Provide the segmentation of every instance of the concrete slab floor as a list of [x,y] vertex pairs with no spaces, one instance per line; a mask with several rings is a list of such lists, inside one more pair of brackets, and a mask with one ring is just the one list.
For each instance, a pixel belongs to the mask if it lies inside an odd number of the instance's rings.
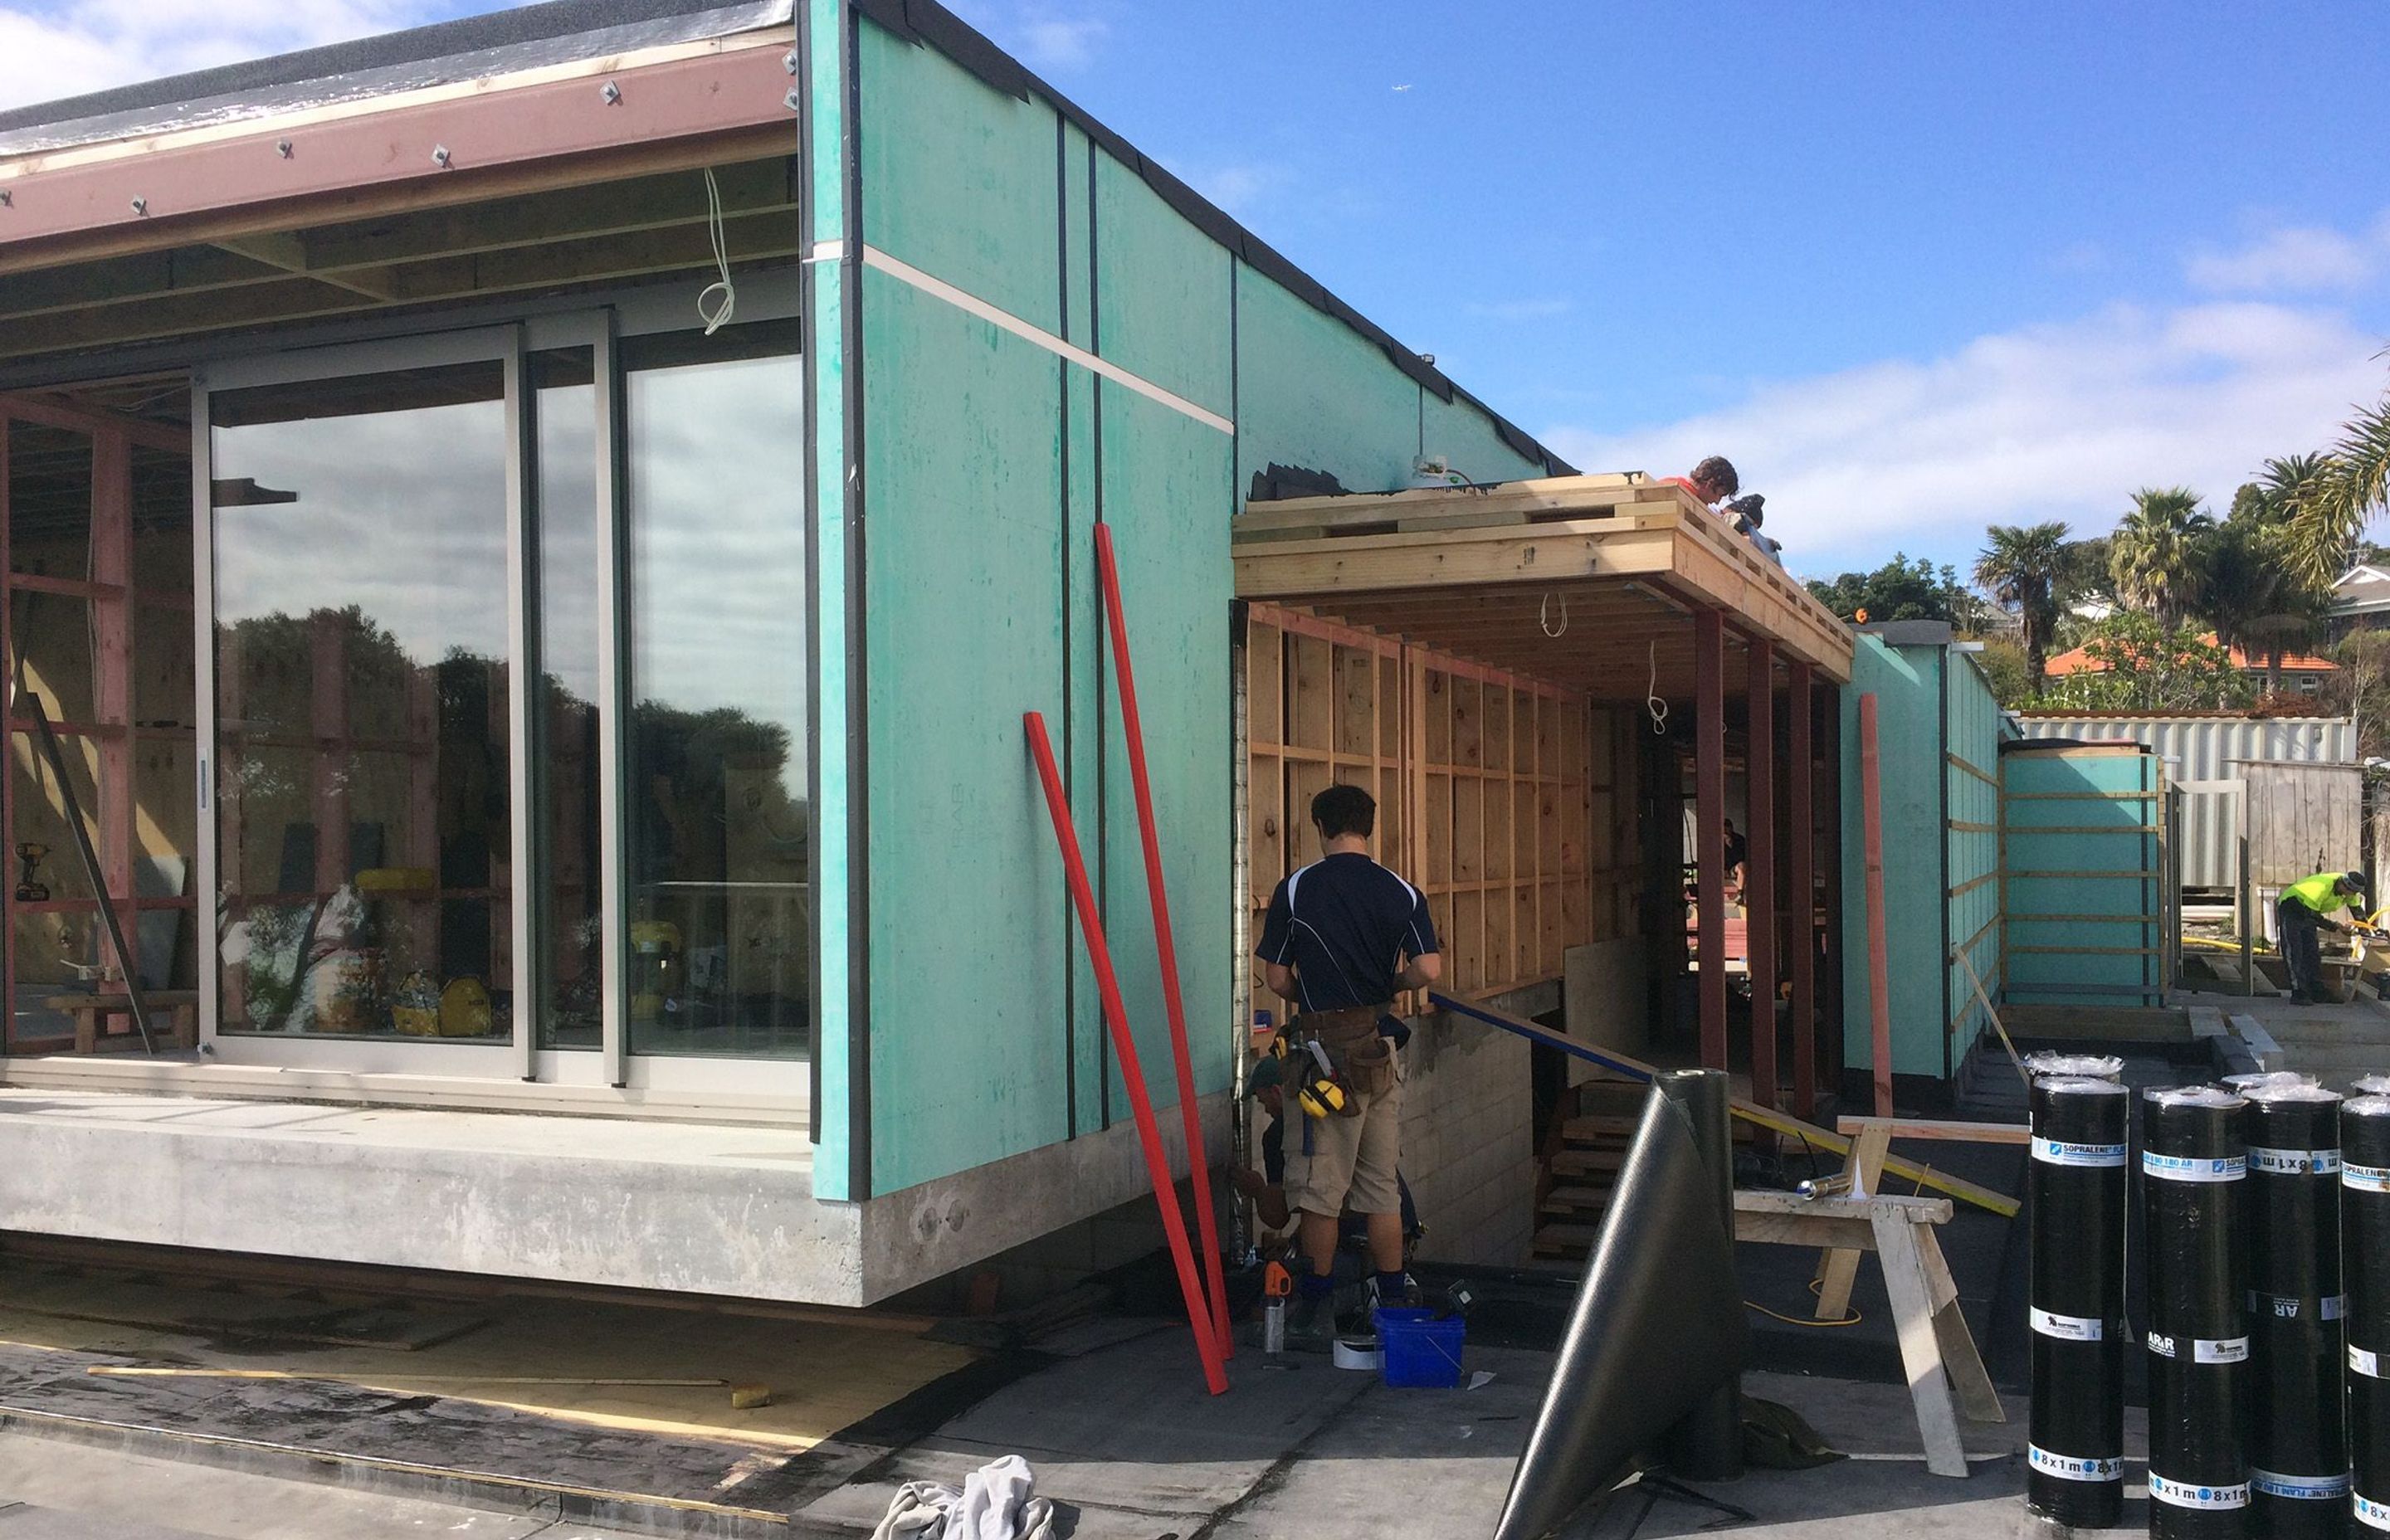
[[389,1540],[434,1534],[481,1540],[627,1540],[626,1534],[569,1523],[530,1512],[509,1515],[106,1451],[11,1433],[0,1433],[0,1540]]
[[[1549,1353],[1472,1345],[1467,1365],[1495,1377],[1477,1390],[1400,1391],[1309,1357],[1274,1367],[1248,1348],[1233,1362],[1229,1394],[1205,1395],[1184,1329],[1157,1322],[1150,1332],[1050,1363],[992,1392],[929,1433],[768,1500],[764,1478],[734,1489],[756,1512],[742,1525],[686,1528],[686,1534],[845,1540],[870,1534],[901,1482],[930,1479],[954,1484],[999,1454],[1025,1457],[1071,1540],[1317,1540],[1321,1534],[1368,1534],[1374,1540],[1445,1540],[1490,1533],[1546,1387]],[[0,1432],[0,1497],[27,1511],[0,1508],[0,1540],[73,1540],[98,1534],[145,1540],[445,1534],[521,1540],[597,1540],[606,1530],[553,1522],[529,1490],[517,1505],[450,1506],[451,1493],[380,1483],[367,1468],[342,1469],[339,1487],[287,1479],[330,1468],[325,1461],[239,1466],[149,1458],[175,1438],[163,1431],[143,1455]],[[1753,1514],[1732,1530],[1767,1540],[1848,1540],[1916,1535],[2004,1540],[2023,1530],[2024,1405],[2011,1398],[2009,1422],[1965,1430],[1977,1461],[1964,1482],[1927,1474],[1905,1386],[1754,1372],[1745,1391],[1795,1408],[1835,1447],[1863,1457],[1805,1472],[1759,1471],[1703,1490]],[[1719,1522],[1718,1511],[1628,1493],[1576,1521],[1563,1540],[1690,1535]],[[580,1429],[570,1437],[593,1480],[633,1477],[658,1459],[653,1437]],[[110,1413],[115,1425],[173,1409],[147,1388]],[[2145,1448],[2139,1414],[2129,1414],[2127,1457]],[[480,1460],[493,1452],[470,1442],[457,1447]]]

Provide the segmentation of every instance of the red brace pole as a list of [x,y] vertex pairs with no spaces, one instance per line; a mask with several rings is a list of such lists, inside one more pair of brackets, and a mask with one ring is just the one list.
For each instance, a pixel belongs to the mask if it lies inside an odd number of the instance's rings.
[[1054,827],[1071,892],[1099,985],[1106,1023],[1128,1097],[1210,1392],[1218,1395],[1228,1388],[1217,1332],[1196,1268],[1153,1109],[1127,1020],[1118,982],[1042,714],[1024,712],[1024,728]]
[[1223,1358],[1233,1357],[1224,1268],[1200,1114],[1152,798],[1111,533],[1107,522],[1095,524],[1099,569],[1116,669],[1118,691],[1139,828],[1179,1101],[1189,1154],[1199,1232],[1212,1315]]

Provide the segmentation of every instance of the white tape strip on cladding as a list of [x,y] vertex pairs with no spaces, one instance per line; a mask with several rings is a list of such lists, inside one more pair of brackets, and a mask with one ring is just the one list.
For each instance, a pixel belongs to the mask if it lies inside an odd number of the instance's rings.
[[[876,248],[866,245],[863,257],[865,263],[1061,357],[1223,433],[1234,432],[1231,420],[1130,372]],[[825,260],[827,242],[814,247],[814,261]]]

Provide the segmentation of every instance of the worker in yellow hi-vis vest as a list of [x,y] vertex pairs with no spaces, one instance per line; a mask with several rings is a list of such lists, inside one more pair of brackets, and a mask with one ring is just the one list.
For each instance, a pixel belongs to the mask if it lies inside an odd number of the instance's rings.
[[2276,905],[2281,950],[2290,972],[2292,997],[2303,1003],[2328,1003],[2330,998],[2322,989],[2318,930],[2324,928],[2342,933],[2350,928],[2327,917],[2346,908],[2360,913],[2366,888],[2362,871],[2326,871],[2306,878],[2282,889]]

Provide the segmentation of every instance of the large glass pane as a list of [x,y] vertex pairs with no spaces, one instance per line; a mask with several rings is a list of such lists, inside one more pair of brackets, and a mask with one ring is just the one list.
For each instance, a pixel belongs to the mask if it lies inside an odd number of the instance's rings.
[[536,774],[541,844],[538,1044],[543,1047],[595,1048],[600,1045],[604,928],[600,919],[599,734],[602,706],[598,684],[600,588],[597,479],[598,430],[592,351],[584,347],[533,357],[537,450],[539,632],[544,677],[534,710],[541,754]]
[[805,1053],[811,1030],[806,961],[809,896],[805,533],[801,489],[802,387],[793,327],[768,325],[639,340],[625,348],[630,533],[630,725],[625,819],[631,880],[629,1046],[636,1053],[790,1057]]
[[224,392],[211,396],[217,670],[221,1030],[501,1039],[510,1033],[514,982],[507,921],[511,820],[508,728],[507,442],[501,367],[495,361]]

